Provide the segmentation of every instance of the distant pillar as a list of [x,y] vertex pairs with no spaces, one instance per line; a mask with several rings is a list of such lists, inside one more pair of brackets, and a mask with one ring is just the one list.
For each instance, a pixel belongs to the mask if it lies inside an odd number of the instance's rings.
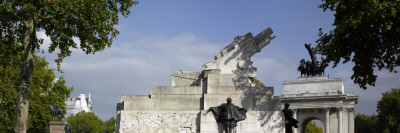
[[[297,120],[297,109],[292,109],[293,113],[293,118]],[[293,129],[293,133],[297,133],[297,128],[292,127]]]
[[342,133],[343,128],[342,130],[342,125],[343,121],[342,123],[343,119],[343,108],[342,107],[338,107],[338,133]]
[[329,115],[330,111],[329,113],[330,108],[324,108],[325,110],[325,129],[324,133],[329,133],[329,126],[330,120]]
[[354,133],[354,108],[349,108],[348,111],[348,122],[349,124],[348,129],[348,133]]

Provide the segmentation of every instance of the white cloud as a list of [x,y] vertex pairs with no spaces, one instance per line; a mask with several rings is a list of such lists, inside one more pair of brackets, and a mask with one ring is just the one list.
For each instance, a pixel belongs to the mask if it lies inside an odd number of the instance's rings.
[[[126,42],[120,42],[114,43],[112,47],[95,54],[87,55],[80,50],[73,50],[72,55],[64,60],[61,66],[68,86],[74,86],[75,89],[72,95],[74,97],[81,93],[91,93],[93,98],[93,105],[94,111],[98,113],[101,119],[107,119],[115,114],[115,107],[117,102],[120,102],[120,95],[136,95],[140,94],[145,95],[150,94],[150,90],[151,86],[170,85],[171,80],[170,76],[173,72],[181,69],[184,70],[197,71],[201,70],[203,63],[212,60],[214,55],[226,44],[213,44],[190,33],[183,33],[173,38],[169,39],[163,36],[148,35],[137,33],[132,33],[130,38],[134,41]],[[48,47],[50,43],[49,39],[43,32],[39,32],[38,36],[45,39],[41,48],[44,49]],[[42,53],[38,55],[45,56],[52,63],[51,67],[55,67],[54,61],[56,54]]]

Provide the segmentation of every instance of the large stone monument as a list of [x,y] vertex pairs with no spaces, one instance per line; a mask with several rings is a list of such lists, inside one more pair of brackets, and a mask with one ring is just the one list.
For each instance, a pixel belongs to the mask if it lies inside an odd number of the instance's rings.
[[218,132],[217,122],[212,114],[202,115],[211,107],[219,106],[220,104],[225,102],[228,97],[232,98],[232,103],[243,108],[248,109],[247,114],[247,119],[239,122],[235,128],[236,132],[250,133],[259,132],[282,132],[284,128],[281,114],[280,101],[273,96],[273,87],[261,87],[254,82],[257,72],[256,68],[252,66],[251,57],[258,52],[264,47],[274,38],[272,29],[268,28],[254,37],[251,33],[241,36],[236,37],[232,43],[224,48],[215,56],[215,60],[208,62],[203,65],[204,69],[198,72],[178,71],[172,74],[172,86],[155,86],[151,88],[151,95],[137,96],[139,95],[125,95],[121,96],[121,102],[117,106],[117,123],[116,132],[141,132],[145,133],[154,132],[166,133],[170,132],[193,133],[191,132],[212,133]]
[[[256,53],[261,51],[274,38],[272,29],[268,28],[254,37],[251,33],[241,36],[235,37],[234,41],[223,49],[215,56],[214,61],[206,62],[202,71],[177,71],[172,74],[172,86],[152,86],[150,95],[121,95],[121,102],[117,104],[117,116],[116,133],[214,133],[218,132],[218,124],[212,113],[206,113],[210,107],[216,107],[223,103],[225,103],[228,97],[232,99],[232,104],[242,107],[246,110],[246,119],[236,123],[233,129],[235,133],[272,133],[285,132],[285,128],[284,117],[282,111],[284,107],[282,103],[290,103],[292,112],[296,112],[296,109],[306,111],[303,113],[294,113],[293,117],[299,119],[299,125],[302,129],[304,123],[317,118],[324,122],[324,117],[317,116],[313,117],[314,111],[320,112],[323,111],[328,112],[328,118],[331,125],[327,128],[333,133],[336,128],[352,132],[351,126],[345,127],[339,127],[331,124],[336,122],[339,125],[345,125],[345,123],[338,123],[338,115],[333,113],[340,112],[343,116],[344,112],[338,110],[347,108],[348,117],[339,117],[344,122],[343,118],[346,118],[350,124],[353,120],[350,114],[350,108],[354,109],[354,103],[355,105],[359,97],[343,93],[343,81],[336,79],[329,79],[326,77],[300,77],[298,81],[290,82],[284,82],[284,91],[281,97],[274,96],[274,88],[261,86],[256,82],[257,69],[252,64],[251,57]],[[336,90],[340,88],[340,92]],[[315,103],[312,99],[316,99]]]

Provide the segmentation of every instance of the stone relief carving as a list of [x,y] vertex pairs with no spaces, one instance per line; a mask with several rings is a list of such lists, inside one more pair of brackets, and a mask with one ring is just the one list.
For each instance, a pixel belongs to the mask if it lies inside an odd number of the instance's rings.
[[265,133],[282,132],[283,132],[284,128],[284,124],[283,115],[282,113],[278,111],[277,112],[271,111],[273,112],[266,112],[263,111],[259,112],[258,120],[259,120],[261,128],[260,130],[262,130],[259,132]]
[[271,40],[275,38],[275,36],[271,36],[273,32],[271,28],[267,28],[267,29],[260,33],[254,37],[251,33],[247,33],[246,35],[235,37],[234,41],[230,44],[224,48],[215,56],[214,61],[208,62],[203,65],[204,69],[221,69],[222,73],[226,73],[233,74],[238,68],[243,70],[248,69],[253,69],[251,58],[255,53],[260,52],[261,49],[270,43]]
[[197,129],[196,125],[196,121],[197,113],[187,113],[167,112],[163,113],[155,112],[134,112],[136,113],[131,113],[129,116],[125,117],[121,121],[123,124],[122,132],[141,133],[147,133],[151,132],[156,133],[191,133],[195,133]]

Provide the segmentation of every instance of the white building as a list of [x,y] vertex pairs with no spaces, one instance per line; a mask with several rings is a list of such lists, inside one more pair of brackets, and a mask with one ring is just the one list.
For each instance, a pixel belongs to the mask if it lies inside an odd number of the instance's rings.
[[86,99],[86,94],[79,94],[77,98],[68,98],[65,100],[66,106],[66,113],[65,118],[68,118],[70,115],[74,115],[78,113],[79,112],[83,111],[88,112],[92,112],[92,101],[90,93],[89,93],[87,98]]

